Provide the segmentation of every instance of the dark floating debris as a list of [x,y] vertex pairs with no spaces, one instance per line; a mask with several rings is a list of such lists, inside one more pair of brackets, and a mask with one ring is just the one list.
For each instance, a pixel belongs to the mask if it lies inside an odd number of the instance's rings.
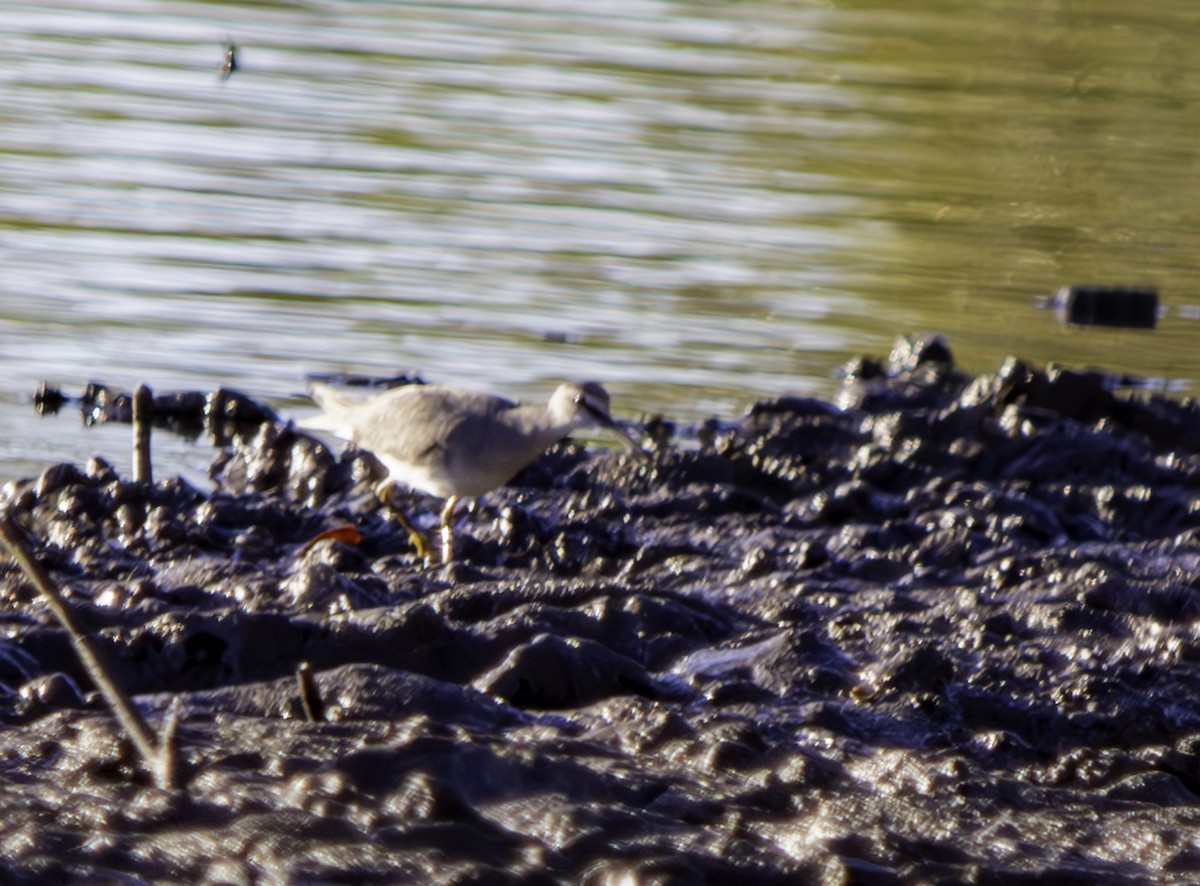
[[56,414],[59,410],[69,399],[57,388],[50,385],[46,382],[40,382],[33,396],[33,401],[36,412],[41,415],[50,414]]
[[1051,306],[1060,322],[1078,325],[1097,325],[1132,328],[1154,329],[1158,318],[1159,310],[1158,292],[1152,288],[1093,285],[1062,286],[1055,294],[1051,302]]
[[419,375],[402,373],[392,376],[372,376],[350,373],[332,373],[328,374],[310,374],[306,376],[306,381],[340,386],[366,388],[372,390],[383,390],[411,385],[423,385],[427,384]]
[[228,42],[226,48],[219,71],[219,77],[221,82],[228,80],[230,76],[238,70],[237,53],[237,46],[231,42]]

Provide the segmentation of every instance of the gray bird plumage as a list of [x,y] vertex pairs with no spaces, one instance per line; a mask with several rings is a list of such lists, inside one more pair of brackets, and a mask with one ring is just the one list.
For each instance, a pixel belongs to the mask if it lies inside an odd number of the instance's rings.
[[645,455],[610,418],[608,393],[597,383],[566,383],[559,386],[545,405],[521,405],[501,397],[446,385],[408,385],[363,398],[326,384],[312,384],[309,393],[325,414],[318,421],[304,423],[327,430],[373,453],[389,470],[389,480],[448,500],[443,513],[443,560],[449,560],[451,553],[449,519],[458,498],[478,496],[507,482],[557,440],[582,427],[608,427],[636,452]]

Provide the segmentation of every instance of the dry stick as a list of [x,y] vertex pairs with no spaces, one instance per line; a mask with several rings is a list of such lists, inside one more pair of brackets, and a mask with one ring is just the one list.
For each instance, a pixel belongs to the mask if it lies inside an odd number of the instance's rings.
[[169,789],[181,783],[179,776],[179,762],[178,747],[175,739],[177,726],[182,709],[182,697],[176,694],[165,713],[158,740],[158,756],[155,762],[154,778],[157,785],[163,789]]
[[296,675],[301,701],[307,720],[315,723],[326,721],[325,708],[315,683],[309,662],[303,661],[297,666]]
[[174,717],[168,716],[164,724],[164,741],[161,745],[129,697],[111,677],[91,637],[82,630],[75,620],[74,614],[60,590],[30,550],[19,528],[7,514],[0,518],[0,540],[37,589],[43,595],[57,619],[69,635],[76,653],[92,680],[104,696],[121,727],[126,731],[161,789],[174,788],[174,753],[169,740],[174,730]]
[[151,431],[154,409],[153,395],[149,387],[141,383],[134,391],[132,413],[134,478],[137,483],[152,484],[151,441]]

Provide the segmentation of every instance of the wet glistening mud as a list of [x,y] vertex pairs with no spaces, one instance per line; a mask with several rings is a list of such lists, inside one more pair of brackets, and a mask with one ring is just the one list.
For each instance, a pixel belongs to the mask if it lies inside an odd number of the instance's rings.
[[[172,478],[138,484],[102,462],[58,466],[7,488],[3,504],[153,727],[178,699],[179,788],[158,788],[81,668],[68,635],[15,563],[0,564],[4,635],[0,645],[0,853],[4,882],[237,883],[1190,883],[1200,878],[1200,408],[1120,388],[1102,374],[1039,369],[1011,359],[990,376],[970,377],[955,368],[943,343],[931,338],[855,366],[838,405],[803,398],[759,402],[741,417],[681,430],[659,420],[643,438],[654,458],[560,442],[512,482],[459,513],[454,564],[427,567],[374,492],[380,468],[366,453],[337,450],[279,420],[234,435],[213,463],[214,492]],[[428,527],[441,502],[410,493],[402,507]],[[310,668],[319,716],[307,716],[295,672]]]

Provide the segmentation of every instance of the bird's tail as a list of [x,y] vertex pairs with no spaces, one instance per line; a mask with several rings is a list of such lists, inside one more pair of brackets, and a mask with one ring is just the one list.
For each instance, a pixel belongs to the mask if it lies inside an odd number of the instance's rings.
[[354,394],[336,386],[321,382],[310,382],[307,387],[307,393],[322,411],[320,414],[297,421],[298,426],[306,429],[331,432],[340,435],[345,426],[348,413],[363,400],[363,396]]

